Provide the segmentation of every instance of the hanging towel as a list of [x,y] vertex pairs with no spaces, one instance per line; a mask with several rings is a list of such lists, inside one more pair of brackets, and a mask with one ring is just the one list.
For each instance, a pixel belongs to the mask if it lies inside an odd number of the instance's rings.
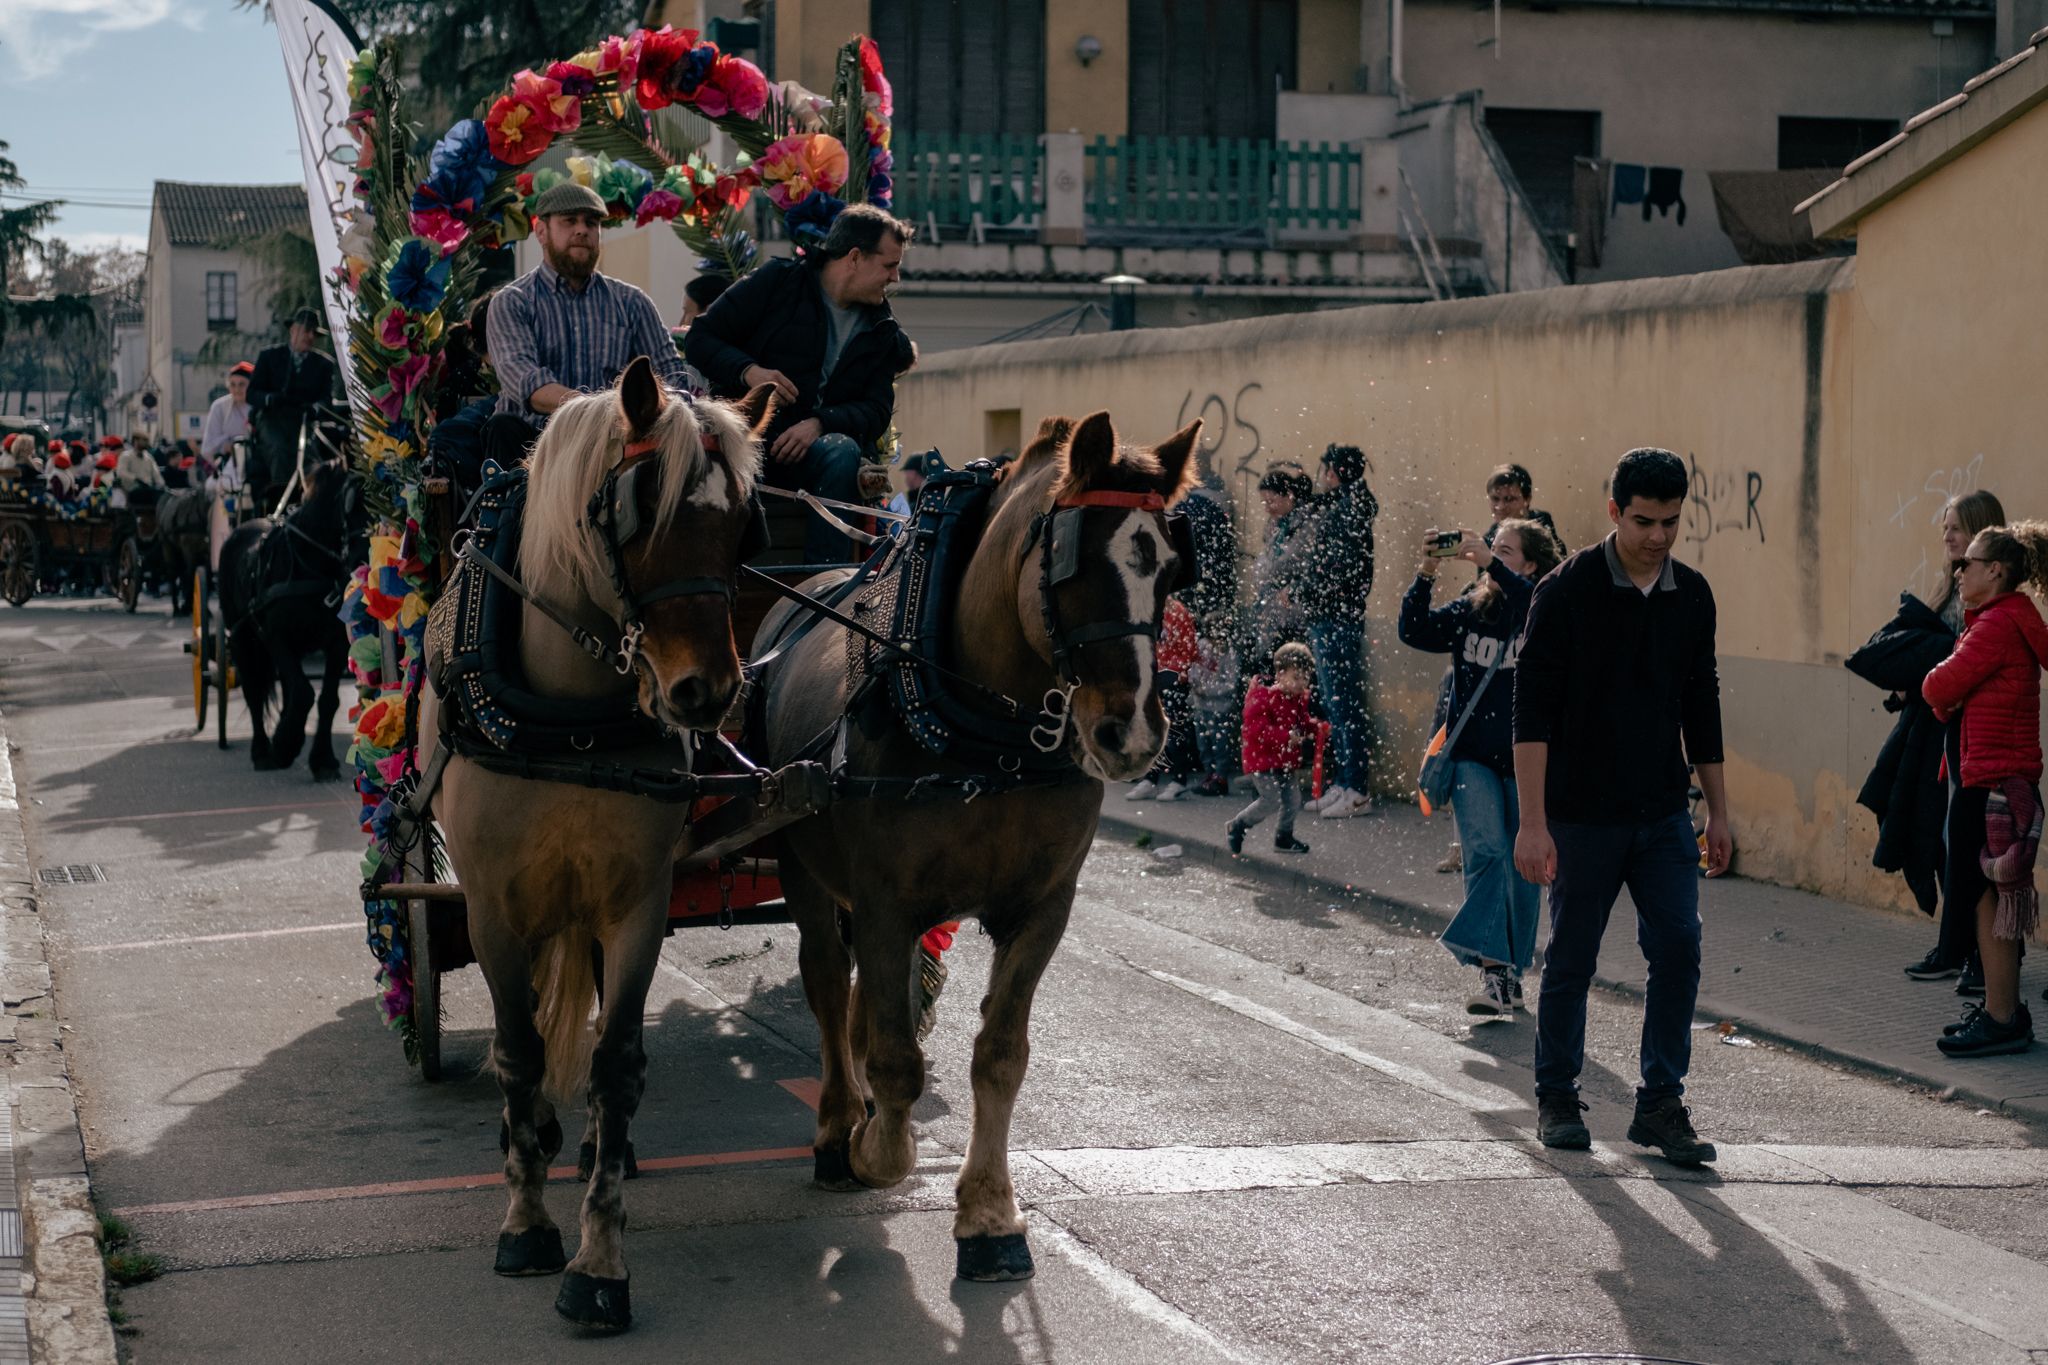
[[1679,168],[1667,167],[1651,167],[1648,172],[1647,194],[1643,202],[1643,217],[1646,222],[1650,220],[1652,208],[1667,216],[1675,204],[1678,225],[1683,226],[1686,220],[1687,210],[1681,191],[1683,171]]
[[1612,168],[1613,190],[1613,206],[1610,210],[1610,217],[1622,205],[1645,203],[1648,171],[1645,166],[1635,164],[1615,163]]

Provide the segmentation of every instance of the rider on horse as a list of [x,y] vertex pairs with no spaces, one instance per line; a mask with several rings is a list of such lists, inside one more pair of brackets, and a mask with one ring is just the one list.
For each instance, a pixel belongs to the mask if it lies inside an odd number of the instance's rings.
[[[764,477],[771,486],[803,489],[850,503],[859,497],[858,477],[864,455],[874,449],[892,422],[895,378],[910,366],[913,350],[886,303],[916,229],[875,206],[861,204],[842,210],[822,243],[806,249],[800,259],[771,260],[729,287],[687,330],[684,353],[720,397],[737,398],[758,384],[772,384],[783,401],[767,438]],[[806,529],[806,562],[837,563],[851,559],[844,537],[815,515]]]

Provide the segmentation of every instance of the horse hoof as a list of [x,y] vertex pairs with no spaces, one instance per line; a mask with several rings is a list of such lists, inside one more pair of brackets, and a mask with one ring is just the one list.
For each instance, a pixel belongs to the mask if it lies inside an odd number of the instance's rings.
[[822,1189],[837,1192],[855,1192],[864,1188],[852,1170],[849,1142],[843,1140],[829,1148],[814,1147],[814,1183]]
[[533,1276],[554,1274],[563,1270],[567,1262],[559,1229],[554,1227],[533,1227],[519,1233],[500,1233],[494,1269],[497,1274],[504,1276]]
[[323,783],[338,780],[340,776],[340,769],[338,765],[322,765],[311,768],[312,781]]
[[557,1311],[574,1324],[597,1331],[618,1333],[631,1325],[629,1280],[595,1277],[579,1272],[570,1272],[565,1277],[556,1301]]
[[1024,1233],[977,1237],[956,1238],[958,1277],[965,1280],[984,1282],[1003,1282],[1030,1279],[1034,1273],[1034,1264]]

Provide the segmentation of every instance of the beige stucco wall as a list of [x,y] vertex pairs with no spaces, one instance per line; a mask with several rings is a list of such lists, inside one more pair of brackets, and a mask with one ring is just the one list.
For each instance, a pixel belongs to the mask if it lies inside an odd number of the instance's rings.
[[[2016,415],[1905,423],[1889,409],[1863,417],[1871,375],[1900,410],[1955,381],[1941,409],[2008,404],[2013,391],[2040,387],[2016,371],[2030,351],[1932,345],[1911,323],[1873,325],[1854,262],[1832,261],[1430,305],[1373,308],[957,352],[928,358],[900,387],[899,426],[912,449],[934,444],[957,457],[979,456],[1001,414],[1016,410],[1027,433],[1042,414],[1110,408],[1128,439],[1155,440],[1195,414],[1204,415],[1206,459],[1246,509],[1250,484],[1276,458],[1313,460],[1327,441],[1356,441],[1370,452],[1380,502],[1378,578],[1369,603],[1375,697],[1385,728],[1387,786],[1408,786],[1442,665],[1397,643],[1392,622],[1426,526],[1485,523],[1484,474],[1506,459],[1527,464],[1569,544],[1579,548],[1606,532],[1604,482],[1617,455],[1636,444],[1669,446],[1696,468],[1680,556],[1708,574],[1717,592],[1730,774],[1744,872],[1873,903],[1899,903],[1903,887],[1867,867],[1875,826],[1852,800],[1889,724],[1876,692],[1839,667],[1843,654],[1877,625],[1933,543],[1928,486],[1938,466],[1944,495],[1980,474],[2020,508],[2048,509],[2048,465],[2032,454],[2045,400],[2033,396]],[[2008,273],[1986,303],[2028,291]],[[1893,493],[1923,499],[1893,525]],[[1935,311],[1937,289],[1914,291]]]
[[1599,111],[1602,155],[1619,162],[1683,169],[1687,222],[1659,214],[1644,222],[1640,206],[1624,206],[1608,220],[1607,254],[1601,269],[1581,276],[1597,280],[1719,269],[1739,262],[1719,224],[1707,175],[1716,170],[1775,169],[1779,116],[1905,119],[1959,90],[1964,80],[1991,65],[1991,23],[1957,20],[1953,37],[1937,37],[1927,19],[1837,15],[1822,24],[1760,12],[1600,6],[1546,10],[1506,6],[1498,46],[1477,46],[1494,33],[1494,10],[1455,0],[1410,0],[1405,9],[1404,78],[1417,99],[1480,88],[1489,106]]
[[1298,0],[1296,89],[1303,92],[1348,94],[1357,92],[1356,76],[1360,63],[1361,14],[1359,0]]
[[779,0],[775,10],[776,71],[772,73],[776,80],[796,80],[812,91],[827,94],[832,90],[838,51],[854,36],[870,32],[870,9],[867,0]]
[[[1121,136],[1128,131],[1129,71],[1128,0],[1046,0],[1045,27],[1045,123],[1048,131],[1081,133],[1085,136]],[[1084,35],[1095,37],[1102,45],[1102,55],[1084,67],[1075,54],[1075,43]]]

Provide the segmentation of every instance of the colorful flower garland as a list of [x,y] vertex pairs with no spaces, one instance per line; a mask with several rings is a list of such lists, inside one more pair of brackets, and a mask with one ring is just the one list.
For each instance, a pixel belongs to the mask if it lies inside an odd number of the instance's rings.
[[[665,28],[606,38],[581,54],[517,73],[481,118],[461,119],[434,145],[423,169],[410,159],[395,45],[366,49],[349,68],[350,128],[357,140],[357,218],[341,241],[345,260],[331,281],[352,306],[348,354],[366,407],[357,413],[367,499],[380,521],[368,564],[355,570],[339,613],[350,631],[350,666],[358,688],[351,748],[364,831],[372,839],[361,863],[365,885],[395,880],[398,787],[415,768],[405,717],[422,675],[425,619],[442,577],[426,524],[423,459],[442,371],[441,340],[472,298],[481,251],[529,236],[535,199],[568,178],[592,188],[606,204],[608,225],[668,223],[681,239],[737,276],[752,267],[757,255],[741,224],[757,187],[781,210],[793,241],[819,240],[841,208],[849,182],[870,202],[889,205],[891,93],[874,43],[858,37],[842,50],[834,98],[813,106],[845,139],[820,132],[783,136],[790,114],[759,68],[686,30]],[[401,1033],[411,1058],[412,955],[400,902],[371,899],[365,906],[386,1021]],[[731,167],[716,166],[699,151],[670,148],[651,112],[670,107],[688,108],[731,136],[741,152]],[[531,165],[558,142],[580,148],[561,171]]]

